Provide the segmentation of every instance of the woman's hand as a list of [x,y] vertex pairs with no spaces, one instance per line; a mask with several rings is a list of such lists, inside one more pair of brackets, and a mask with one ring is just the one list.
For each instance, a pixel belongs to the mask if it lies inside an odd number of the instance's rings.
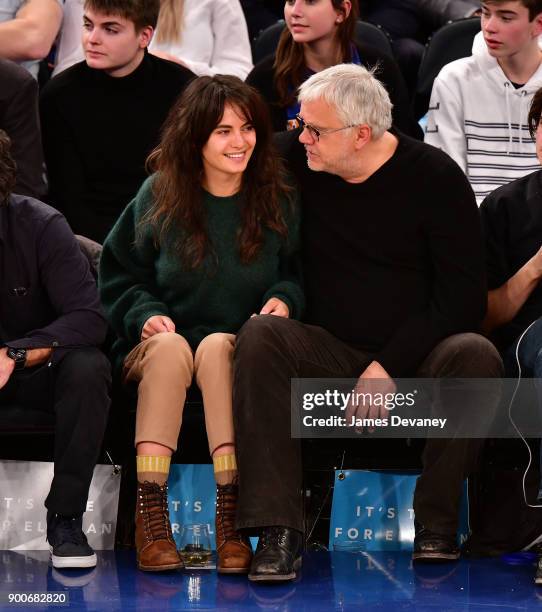
[[286,318],[290,317],[289,316],[289,309],[287,305],[281,300],[275,297],[268,300],[261,310],[259,314],[269,314]]
[[149,318],[145,323],[142,329],[141,340],[143,341],[158,333],[167,332],[175,332],[175,324],[170,318],[164,315],[156,315]]

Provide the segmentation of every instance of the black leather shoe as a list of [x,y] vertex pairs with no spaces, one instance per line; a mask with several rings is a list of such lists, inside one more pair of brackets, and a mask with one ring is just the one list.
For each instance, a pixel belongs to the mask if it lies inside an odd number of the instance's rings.
[[302,557],[303,534],[296,530],[280,526],[264,527],[260,536],[257,548],[252,561],[248,577],[250,581],[274,582],[279,581],[289,581],[295,579],[297,570],[301,567]]
[[415,523],[415,530],[414,549],[412,557],[413,561],[435,563],[451,561],[455,561],[459,558],[460,554],[456,536],[436,533],[425,528],[417,523]]

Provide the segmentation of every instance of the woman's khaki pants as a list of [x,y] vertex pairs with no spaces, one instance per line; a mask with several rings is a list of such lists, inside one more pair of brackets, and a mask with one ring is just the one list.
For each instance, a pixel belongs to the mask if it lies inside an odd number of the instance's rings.
[[132,381],[138,383],[138,403],[137,407],[135,444],[142,442],[155,442],[175,450],[177,446],[186,394],[194,376],[203,398],[206,428],[210,452],[225,443],[234,443],[232,412],[232,359],[235,335],[225,333],[214,333],[204,338],[194,354],[187,341],[177,333],[166,332],[156,334],[136,346],[125,359],[123,376],[125,382]]

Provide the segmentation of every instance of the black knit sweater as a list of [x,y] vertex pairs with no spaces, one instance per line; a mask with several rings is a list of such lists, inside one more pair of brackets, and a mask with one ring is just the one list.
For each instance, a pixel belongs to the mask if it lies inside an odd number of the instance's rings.
[[472,190],[463,172],[446,154],[437,149],[396,132],[399,144],[393,156],[363,183],[353,184],[329,173],[311,171],[307,165],[304,147],[298,142],[296,132],[284,132],[276,138],[290,169],[298,180],[302,204],[303,223],[301,236],[308,323],[321,326],[347,343],[367,351],[393,376],[411,376],[439,341],[452,334],[478,330],[486,308],[485,269],[479,215]]
[[130,75],[117,78],[109,76],[103,71],[89,68],[85,62],[78,63],[51,80],[43,90],[40,101],[43,142],[49,178],[49,202],[65,215],[74,232],[102,242],[124,208],[136,194],[146,177],[145,161],[152,148],[158,143],[161,127],[172,105],[193,74],[185,68],[146,53],[143,61]]

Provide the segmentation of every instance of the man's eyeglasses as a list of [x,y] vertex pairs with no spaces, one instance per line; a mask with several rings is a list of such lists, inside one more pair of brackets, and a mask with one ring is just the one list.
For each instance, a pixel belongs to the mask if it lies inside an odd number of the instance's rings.
[[299,115],[296,115],[296,119],[301,129],[306,129],[309,133],[313,140],[319,141],[320,137],[329,134],[351,128],[356,126],[354,125],[350,125],[338,128],[331,128],[327,129],[321,128],[317,128],[305,122],[303,118]]

